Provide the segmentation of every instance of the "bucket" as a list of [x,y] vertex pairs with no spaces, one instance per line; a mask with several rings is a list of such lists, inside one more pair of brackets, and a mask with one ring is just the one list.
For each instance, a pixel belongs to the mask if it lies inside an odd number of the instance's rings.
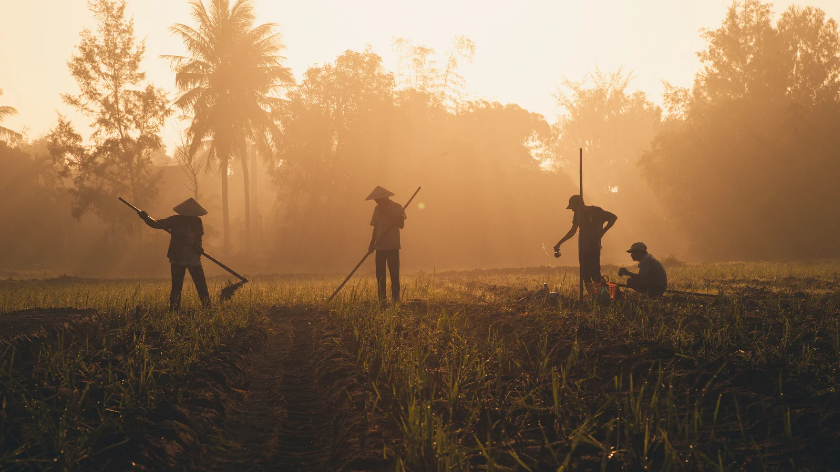
[[588,295],[593,299],[601,297],[601,290],[603,287],[606,291],[603,296],[604,300],[602,301],[607,301],[607,293],[609,300],[615,300],[619,295],[618,284],[610,282],[608,276],[602,276],[601,282],[589,282],[585,284]]

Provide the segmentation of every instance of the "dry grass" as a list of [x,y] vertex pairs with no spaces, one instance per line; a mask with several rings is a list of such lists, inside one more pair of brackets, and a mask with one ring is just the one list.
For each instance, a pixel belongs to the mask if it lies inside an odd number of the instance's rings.
[[[397,470],[775,470],[828,470],[838,467],[840,416],[837,373],[840,363],[840,264],[827,262],[810,264],[733,264],[676,267],[668,273],[673,288],[725,294],[711,300],[673,297],[653,301],[635,298],[603,308],[575,302],[577,276],[572,270],[547,268],[411,274],[404,279],[404,299],[422,299],[430,305],[427,314],[402,307],[381,312],[373,307],[374,287],[369,277],[354,280],[331,307],[324,301],[341,277],[258,277],[239,291],[232,302],[203,312],[189,283],[185,289],[185,312],[167,312],[168,281],[104,281],[67,278],[0,282],[0,313],[39,307],[94,308],[103,320],[98,330],[69,333],[21,353],[19,346],[0,346],[0,463],[3,469],[83,470],[99,463],[127,440],[126,431],[148,414],[161,397],[187,384],[195,364],[252,326],[270,306],[312,306],[326,312],[338,346],[353,359],[369,393],[365,407],[387,437],[384,455]],[[559,308],[518,300],[544,283],[564,294]]]

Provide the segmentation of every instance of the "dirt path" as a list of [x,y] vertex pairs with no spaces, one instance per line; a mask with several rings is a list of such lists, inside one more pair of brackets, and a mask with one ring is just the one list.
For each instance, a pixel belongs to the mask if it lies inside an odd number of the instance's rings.
[[330,458],[330,416],[325,397],[316,385],[317,362],[315,358],[317,335],[313,326],[314,314],[308,311],[276,309],[269,314],[272,325],[263,349],[255,358],[250,369],[248,388],[229,404],[224,427],[206,451],[202,469],[210,471],[244,470],[261,471],[324,471]]

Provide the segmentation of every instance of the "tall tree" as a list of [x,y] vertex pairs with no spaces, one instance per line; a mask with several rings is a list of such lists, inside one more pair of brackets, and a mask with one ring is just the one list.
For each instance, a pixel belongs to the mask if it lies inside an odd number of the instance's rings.
[[584,192],[587,203],[602,205],[619,216],[621,220],[613,237],[644,238],[648,243],[663,248],[658,236],[665,233],[662,216],[653,193],[642,178],[637,164],[642,152],[648,147],[661,122],[661,109],[650,102],[643,92],[629,90],[633,75],[620,69],[610,74],[597,69],[578,81],[565,80],[556,96],[558,104],[564,111],[553,128],[555,138],[551,146],[554,167],[565,171],[577,181],[579,147],[584,149]]
[[403,95],[419,95],[424,97],[435,105],[440,105],[448,111],[457,111],[464,101],[466,96],[464,77],[460,73],[460,66],[464,63],[471,64],[475,51],[475,43],[466,36],[458,36],[454,40],[451,48],[446,52],[442,62],[437,58],[434,49],[426,46],[412,44],[410,40],[403,38],[398,38],[393,41],[392,47],[400,56],[397,78]]
[[196,200],[201,200],[202,196],[200,189],[200,174],[204,168],[206,156],[201,151],[197,152],[191,153],[183,130],[179,128],[179,143],[176,147],[174,154],[174,158],[185,175],[188,183],[184,184]]
[[[15,115],[18,113],[16,109],[10,106],[0,106],[0,122],[4,119],[9,116]],[[0,89],[0,97],[2,97],[3,93],[3,89]]]
[[454,111],[428,93],[411,89],[396,90],[394,76],[383,67],[381,57],[370,51],[345,51],[332,63],[309,68],[299,86],[289,94],[289,104],[282,115],[283,136],[278,145],[278,161],[272,173],[281,196],[276,248],[286,270],[334,270],[353,261],[355,252],[366,248],[370,233],[361,225],[369,220],[371,207],[362,200],[374,185],[383,185],[397,193],[396,201],[404,202],[416,185],[424,186],[409,214],[412,230],[406,234],[406,244],[413,248],[404,261],[426,268],[492,266],[544,263],[546,256],[539,244],[556,238],[557,200],[571,191],[570,182],[543,170],[532,150],[551,140],[551,128],[542,116],[517,107],[493,102],[465,102]]
[[441,72],[442,76],[440,94],[443,105],[449,110],[456,111],[465,98],[466,93],[465,90],[466,83],[464,77],[459,73],[460,65],[464,62],[471,64],[475,53],[475,44],[472,40],[465,36],[457,36],[454,41],[452,47],[447,53],[446,64]]
[[822,10],[812,7],[803,8],[793,5],[783,13],[777,24],[777,28],[781,44],[780,53],[784,61],[782,69],[785,73],[785,90],[790,97],[802,103],[816,104],[837,100],[840,89],[840,31],[837,23],[834,19],[828,18]]
[[251,235],[251,196],[247,154],[248,141],[263,143],[267,134],[275,135],[280,132],[272,119],[272,110],[283,103],[276,95],[280,88],[292,85],[294,80],[289,68],[283,66],[284,58],[277,54],[283,47],[274,22],[255,26],[254,6],[252,0],[237,0],[232,4],[227,0],[210,0],[208,9],[202,1],[196,0],[191,3],[195,28],[182,24],[174,24],[170,30],[183,41],[187,51],[186,56],[168,56],[176,73],[176,84],[181,94],[175,101],[176,105],[193,117],[187,132],[190,143],[189,154],[196,153],[206,139],[210,144],[210,155],[218,160],[222,183],[223,229],[224,253],[230,253],[230,234],[228,192],[228,176],[231,158],[238,157],[242,167],[245,201],[246,251],[249,247]]
[[434,49],[426,46],[415,45],[411,40],[400,37],[393,40],[392,47],[400,56],[397,76],[401,86],[432,95],[439,87],[440,76]]
[[9,269],[33,266],[70,269],[58,261],[66,261],[67,256],[61,253],[71,250],[66,243],[66,225],[70,219],[66,209],[70,205],[69,196],[62,186],[56,167],[47,152],[45,138],[41,137],[31,144],[24,144],[20,148],[11,147],[0,140],[0,191],[5,196],[0,201],[0,218],[7,229],[0,234],[0,247],[5,248],[0,266]]
[[701,35],[707,42],[706,48],[698,53],[703,66],[695,82],[698,95],[708,101],[713,101],[721,97],[742,97],[754,93],[764,93],[777,90],[782,86],[777,68],[773,67],[776,61],[779,41],[777,32],[772,25],[772,13],[769,5],[756,0],[746,0],[742,2],[734,2],[729,9],[720,28],[713,30],[704,30]]
[[[278,165],[274,172],[274,179],[279,183],[288,219],[301,229],[299,244],[308,245],[316,238],[331,238],[332,231],[339,231],[345,223],[346,206],[352,194],[364,191],[360,188],[367,185],[362,176],[379,171],[389,156],[387,133],[393,116],[394,98],[394,76],[383,68],[381,57],[369,51],[362,52],[346,51],[334,63],[312,67],[306,71],[300,85],[290,92],[288,105],[280,114],[284,131],[282,140],[278,142]],[[332,249],[336,246],[324,240],[324,246]]]
[[815,8],[789,7],[773,25],[770,5],[755,0],[733,2],[720,28],[703,33],[708,44],[698,55],[703,62],[691,89],[666,88],[666,106],[672,112],[643,159],[645,174],[674,217],[691,237],[695,256],[710,260],[825,257],[839,254],[833,235],[840,230],[840,209],[822,203],[840,199],[840,191],[833,181],[840,171],[836,148],[840,147],[840,32],[837,23]]
[[90,210],[107,222],[127,221],[128,215],[115,204],[117,195],[129,195],[138,205],[147,206],[156,197],[159,174],[153,171],[152,153],[163,147],[159,132],[169,112],[166,92],[149,84],[144,85],[145,73],[139,69],[145,50],[144,42],[135,39],[132,19],[125,17],[125,0],[93,0],[89,5],[98,23],[96,32],[86,29],[81,32],[81,41],[67,65],[81,92],[77,95],[63,94],[64,101],[92,119],[91,145],[85,145],[81,136],[67,119],[60,116],[58,123],[49,134],[49,149],[54,158],[63,168],[64,175],[73,177],[73,216],[80,217]]
[[573,162],[577,173],[577,150],[583,147],[587,163],[592,171],[587,177],[587,185],[590,194],[626,193],[636,180],[636,164],[639,154],[648,144],[654,135],[661,118],[661,109],[652,104],[642,91],[628,91],[633,76],[619,69],[612,73],[605,73],[597,69],[579,81],[564,80],[563,86],[556,95],[557,103],[565,111],[553,128],[556,136],[553,152],[559,166]]

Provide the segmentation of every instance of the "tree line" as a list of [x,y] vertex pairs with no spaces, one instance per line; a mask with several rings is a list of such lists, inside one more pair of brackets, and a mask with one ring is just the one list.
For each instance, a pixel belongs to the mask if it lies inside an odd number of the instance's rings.
[[[623,240],[645,239],[693,260],[730,260],[837,257],[833,236],[840,225],[837,191],[840,97],[840,36],[837,23],[818,8],[792,6],[775,18],[770,5],[757,0],[733,2],[719,28],[702,31],[706,47],[697,53],[702,65],[691,88],[666,85],[661,108],[643,93],[631,90],[632,72],[595,70],[580,80],[564,80],[555,97],[563,112],[555,123],[518,106],[471,98],[459,68],[471,61],[476,45],[460,36],[444,54],[401,38],[393,43],[402,60],[396,72],[387,70],[374,50],[346,51],[331,63],[309,67],[298,84],[280,56],[283,47],[276,24],[256,24],[252,0],[192,2],[192,25],[174,24],[170,30],[184,42],[185,54],[166,56],[172,63],[178,95],[171,100],[164,90],[146,82],[140,67],[145,45],[136,39],[124,0],[95,0],[90,6],[99,23],[96,31],[86,30],[68,65],[80,92],[62,98],[91,119],[92,134],[86,140],[64,116],[43,140],[53,162],[47,167],[67,189],[73,217],[92,213],[116,234],[138,238],[135,217],[118,206],[117,195],[130,195],[141,208],[156,201],[161,174],[154,160],[165,150],[159,133],[165,119],[177,109],[186,124],[184,139],[174,152],[198,194],[198,170],[214,171],[221,187],[221,252],[270,260],[281,270],[336,270],[356,258],[369,235],[362,228],[372,209],[359,202],[374,185],[386,185],[406,197],[420,184],[425,188],[409,213],[406,262],[422,267],[482,267],[547,263],[543,244],[553,244],[566,224],[565,199],[576,191],[577,151],[584,148],[587,201],[619,214],[616,234]],[[242,180],[242,237],[231,237],[228,176]],[[258,209],[252,199],[258,179],[264,178],[277,199],[269,210]],[[267,241],[254,246],[254,220],[269,219]],[[42,157],[31,156],[34,170],[45,172]],[[0,159],[12,151],[0,148]]]

